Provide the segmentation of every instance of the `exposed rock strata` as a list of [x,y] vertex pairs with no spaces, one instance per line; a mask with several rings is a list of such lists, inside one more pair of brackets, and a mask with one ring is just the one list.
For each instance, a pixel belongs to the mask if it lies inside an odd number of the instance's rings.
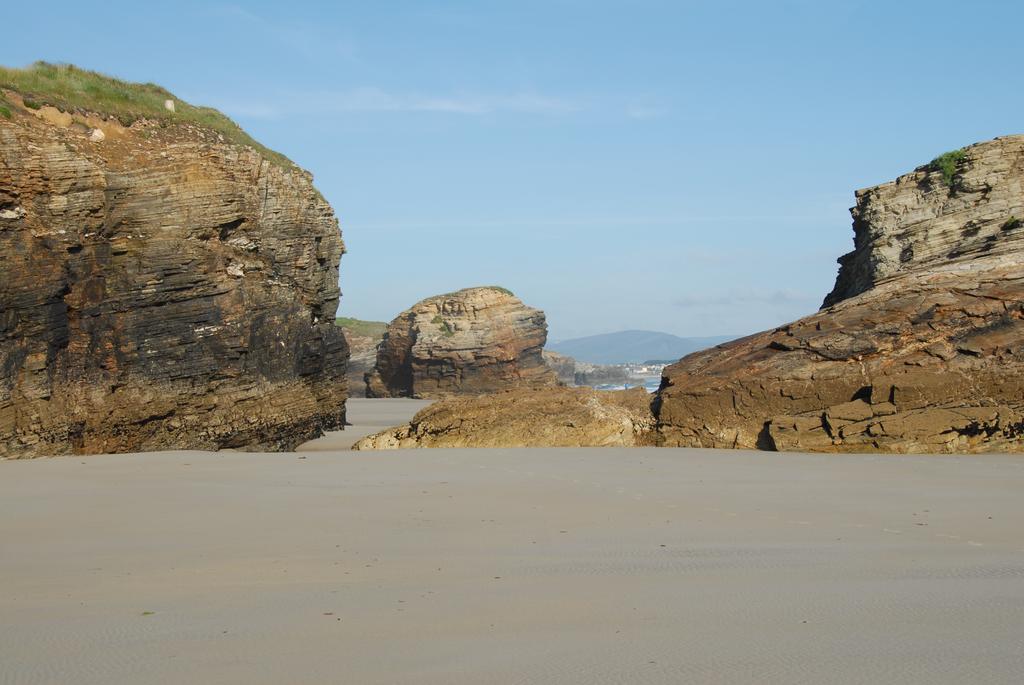
[[577,361],[570,356],[547,350],[542,350],[542,357],[547,365],[551,368],[560,383],[569,386],[575,386]]
[[640,378],[634,378],[624,366],[577,363],[574,381],[576,385],[594,386],[627,384],[640,385],[644,381]]
[[[693,354],[666,368],[654,405],[655,435],[648,433],[639,402],[632,415],[638,442],[674,446],[826,451],[970,452],[1022,449],[1024,433],[1024,255],[1020,248],[1024,216],[1024,138],[1015,136],[965,148],[950,184],[928,166],[883,186],[859,192],[855,214],[856,250],[841,260],[842,268],[825,310],[791,324]],[[540,446],[586,444],[582,438],[569,439],[559,431],[581,427],[601,440],[607,433],[575,418],[576,403],[564,401],[566,390],[545,390],[532,393],[527,406],[508,393],[484,398],[483,410],[474,403],[443,403],[410,424],[372,438],[361,447],[444,446]]]
[[348,391],[350,397],[360,397],[365,396],[365,375],[372,370],[375,364],[377,347],[381,340],[380,337],[359,334],[351,329],[342,327],[341,329],[350,351],[346,372]]
[[458,394],[481,394],[513,387],[539,387],[557,385],[556,376],[543,361],[541,352],[547,336],[545,315],[542,311],[528,307],[508,291],[494,287],[478,287],[429,298],[401,313],[390,323],[378,350],[374,369],[366,377],[367,397],[404,397],[435,398]]
[[666,369],[655,405],[661,445],[836,451],[958,451],[1021,450],[1024,419],[1024,262],[1020,241],[1024,231],[1017,218],[1024,216],[1024,137],[1016,136],[967,147],[950,185],[927,167],[889,183],[859,192],[853,211],[857,249],[843,258],[836,287],[826,300],[827,309],[786,326],[688,356]]
[[13,119],[0,119],[0,399],[0,457],[185,448],[243,448],[288,449],[344,422],[346,343],[333,322],[338,302],[338,261],[344,249],[335,216],[304,171],[268,161],[256,151],[219,142],[217,134],[193,127],[153,127],[143,120],[128,128],[94,114],[78,116],[109,130],[102,138],[76,123],[15,106]]
[[631,383],[638,386],[642,383],[641,379],[632,377],[624,365],[596,364],[578,361],[570,356],[547,350],[543,350],[543,359],[555,373],[560,383],[571,386],[588,386],[592,387],[604,385]]
[[971,451],[1019,449],[1024,420],[1024,322],[1024,266],[1001,256],[976,261],[968,272],[951,266],[888,283],[795,323],[686,357],[666,370],[656,404],[662,445],[728,447],[806,450]]
[[979,256],[1017,253],[1024,249],[1024,231],[1020,225],[1024,218],[1024,136],[1008,136],[965,148],[949,183],[934,165],[926,165],[891,182],[857,191],[856,206],[852,209],[855,249],[839,259],[841,268],[834,288],[824,301],[825,307],[865,291],[887,280],[950,263],[968,263]]
[[475,398],[451,398],[440,401],[419,412],[408,424],[367,437],[355,444],[354,449],[392,449],[418,447],[602,447],[611,446],[630,447],[650,444],[653,421],[649,406],[651,397],[641,389],[614,392],[562,387],[558,388],[518,389]]
[[346,379],[349,395],[353,397],[365,397],[365,375],[372,370],[376,357],[375,344],[367,348],[365,336],[352,335],[349,331],[342,330],[343,334],[350,349],[350,356],[347,364]]

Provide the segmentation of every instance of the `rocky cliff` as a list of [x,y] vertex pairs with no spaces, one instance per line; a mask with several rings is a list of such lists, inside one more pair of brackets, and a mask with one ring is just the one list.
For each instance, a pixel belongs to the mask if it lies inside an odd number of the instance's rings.
[[654,407],[661,445],[843,451],[976,451],[1021,449],[1024,418],[1024,255],[1022,248],[1024,205],[1024,137],[1014,136],[970,146],[886,184],[858,192],[854,216],[855,250],[841,259],[838,280],[822,311],[786,326],[690,355],[666,369]]
[[0,411],[0,457],[186,448],[241,448],[286,449],[344,423],[346,343],[333,321],[339,298],[338,263],[344,249],[335,215],[306,172],[187,119],[137,117],[122,121],[93,111],[42,106],[24,94],[4,89],[0,123]]
[[542,352],[542,358],[548,366],[554,373],[558,381],[563,384],[569,386],[575,385],[577,361],[572,357],[545,349]]
[[1019,252],[1024,246],[1024,231],[1017,230],[1024,217],[1024,173],[1021,168],[1021,159],[1024,154],[1024,136],[1008,136],[945,154],[928,164],[891,182],[857,191],[856,206],[852,209],[855,249],[839,259],[840,270],[834,289],[824,300],[825,307],[866,291],[887,280],[953,263],[968,264],[978,257]]
[[521,388],[473,398],[455,397],[442,400],[421,411],[407,424],[362,439],[353,447],[357,450],[444,447],[628,447],[650,445],[653,422],[649,406],[651,397],[642,389],[619,391],[599,391],[589,388]]
[[545,316],[542,311],[528,307],[507,290],[495,287],[476,287],[425,299],[397,316],[390,324],[378,349],[375,367],[366,377],[367,397],[408,397],[433,398],[456,394],[482,394],[512,387],[536,387],[557,385],[555,374],[542,360],[542,349],[546,341],[547,331]]
[[381,341],[387,324],[380,322],[363,321],[349,318],[339,318],[337,322],[344,336],[350,352],[346,372],[349,397],[365,397],[365,375],[373,369],[376,359],[377,347]]
[[547,350],[543,350],[543,359],[556,375],[559,382],[568,386],[598,386],[608,384],[624,384],[632,381],[636,384],[640,384],[640,379],[633,379],[625,367],[620,365],[605,365],[580,362],[570,356]]
[[[667,369],[648,416],[643,393],[637,394],[621,424],[634,426],[609,441],[608,425],[585,415],[603,405],[604,395],[569,397],[564,389],[536,390],[524,398],[510,392],[485,398],[480,402],[441,402],[406,425],[367,439],[360,447],[621,444],[824,451],[967,452],[1020,451],[1024,445],[1024,252],[1020,249],[1024,226],[1024,137],[1015,136],[978,144],[944,157],[888,184],[858,192],[854,210],[855,250],[842,258],[837,284],[821,311],[791,324],[689,355]],[[593,443],[580,435],[593,431]]]

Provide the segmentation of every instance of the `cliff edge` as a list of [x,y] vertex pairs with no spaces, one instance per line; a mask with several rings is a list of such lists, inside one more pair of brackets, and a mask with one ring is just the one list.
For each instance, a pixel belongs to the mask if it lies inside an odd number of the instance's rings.
[[858,191],[853,210],[854,250],[839,258],[840,269],[835,286],[823,302],[826,307],[864,292],[891,279],[955,263],[967,265],[979,257],[1019,252],[1024,246],[1024,231],[1017,230],[1024,217],[1024,173],[1021,168],[1021,157],[1024,152],[1024,135],[1002,137],[943,154],[931,162],[893,181]]
[[[475,402],[449,400],[432,406],[408,424],[361,441],[359,449],[423,446],[479,446],[619,444],[816,451],[964,452],[1021,451],[1024,433],[1024,252],[1020,249],[1024,226],[1024,136],[1012,136],[975,145],[945,156],[891,183],[858,192],[854,210],[855,251],[842,258],[837,282],[822,311],[787,325],[686,356],[666,369],[648,415],[645,394],[629,395],[628,412],[609,412],[602,406],[614,401],[609,395],[572,394],[562,389],[496,394]],[[622,430],[610,431],[606,418]]]
[[820,312],[785,326],[693,354],[666,368],[654,405],[660,444],[674,446],[733,447],[827,451],[968,452],[1021,449],[1024,419],[1024,225],[1024,136],[1012,136],[980,143],[946,155],[893,182],[860,191],[853,211],[856,250],[841,258],[837,282]]
[[248,145],[250,139],[220,113],[187,105],[157,86],[129,84],[73,68],[41,64],[26,70],[0,70],[0,345],[0,457],[194,448],[286,449],[344,424],[346,343],[333,322],[339,299],[338,266],[344,248],[334,211],[312,185],[310,176],[278,154]]

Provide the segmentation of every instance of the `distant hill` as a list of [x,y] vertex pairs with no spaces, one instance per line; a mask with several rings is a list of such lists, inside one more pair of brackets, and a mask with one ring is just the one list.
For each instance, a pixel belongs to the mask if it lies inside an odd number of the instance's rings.
[[689,353],[704,349],[731,340],[737,336],[720,336],[685,338],[666,333],[653,331],[629,330],[561,341],[547,345],[547,349],[570,356],[580,361],[598,364],[609,364],[633,362],[642,362],[655,359],[675,361]]

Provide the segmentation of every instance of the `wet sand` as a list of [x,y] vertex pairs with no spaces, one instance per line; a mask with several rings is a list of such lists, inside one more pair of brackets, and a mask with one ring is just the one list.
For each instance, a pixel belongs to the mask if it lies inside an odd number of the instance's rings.
[[352,398],[347,401],[347,421],[351,424],[343,431],[331,432],[320,438],[303,444],[298,451],[302,453],[347,450],[363,437],[406,422],[417,412],[431,404],[428,400],[394,399],[386,398],[369,400],[360,398]]
[[1024,459],[1011,456],[877,456],[780,454],[672,449],[430,450],[356,453],[339,449],[375,422],[396,423],[419,408],[407,401],[354,400],[350,414],[358,430],[312,443],[296,454],[175,452],[0,462],[0,683],[802,683],[1019,683],[1024,664]]

